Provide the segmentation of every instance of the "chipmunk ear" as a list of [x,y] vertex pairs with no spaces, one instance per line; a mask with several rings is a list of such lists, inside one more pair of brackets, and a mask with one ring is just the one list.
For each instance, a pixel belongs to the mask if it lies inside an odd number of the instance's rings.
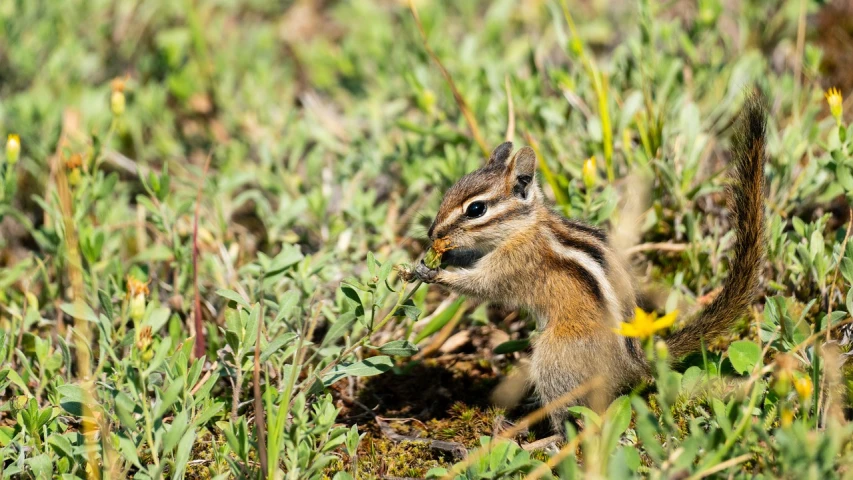
[[533,185],[537,163],[535,152],[531,147],[526,146],[517,151],[507,165],[506,172],[507,191],[523,199],[527,199]]
[[488,165],[498,165],[502,166],[505,165],[511,154],[513,145],[512,142],[504,142],[494,149],[490,156],[488,161]]

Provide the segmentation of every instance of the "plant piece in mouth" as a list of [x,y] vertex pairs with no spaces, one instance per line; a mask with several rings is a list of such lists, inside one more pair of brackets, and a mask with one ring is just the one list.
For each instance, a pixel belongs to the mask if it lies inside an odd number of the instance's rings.
[[446,238],[440,238],[435,240],[430,248],[425,255],[424,262],[426,266],[432,269],[439,268],[442,255],[447,251],[451,250],[454,248]]

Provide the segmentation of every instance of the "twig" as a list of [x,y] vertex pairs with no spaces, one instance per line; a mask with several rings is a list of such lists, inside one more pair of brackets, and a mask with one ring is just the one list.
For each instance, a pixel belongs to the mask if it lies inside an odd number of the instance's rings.
[[806,0],[800,0],[798,19],[797,37],[796,46],[796,60],[794,64],[794,89],[793,94],[794,108],[792,109],[796,120],[799,120],[799,114],[800,94],[803,80],[802,75],[805,42],[807,14],[807,4]]
[[212,155],[212,153],[209,153],[205,162],[202,175],[199,181],[193,224],[192,249],[193,276],[194,294],[194,317],[195,339],[194,357],[199,358],[204,357],[206,349],[203,331],[201,305],[200,294],[198,282],[198,259],[199,255],[198,240],[198,223],[200,210],[200,206],[204,183],[206,178]]
[[688,248],[689,244],[683,243],[661,242],[657,243],[653,242],[651,243],[645,243],[633,246],[626,250],[626,254],[630,256],[640,252],[651,251],[680,252],[684,251]]
[[692,476],[691,476],[689,480],[697,480],[711,475],[741,463],[751,458],[753,454],[747,453],[720,463],[703,471],[699,472]]
[[443,326],[434,340],[413,358],[417,360],[429,357],[436,353],[447,340],[463,316],[468,306],[463,302],[450,320]]
[[[89,347],[92,343],[90,325],[89,321],[82,319],[82,313],[86,305],[85,290],[82,261],[76,227],[74,220],[74,207],[73,198],[63,162],[62,154],[59,150],[54,158],[56,174],[55,178],[64,232],[64,240],[66,252],[66,265],[70,281],[75,315],[74,320],[75,346],[77,361],[77,373],[83,394],[82,430],[87,448],[87,478],[92,479],[100,478],[101,470],[96,455],[96,432],[101,432],[101,438],[108,438],[104,425],[98,425],[91,406],[96,405],[96,396],[91,394],[94,390],[94,382],[92,377]],[[109,443],[102,442],[102,458],[106,461],[110,458],[107,451]],[[112,466],[104,463],[105,470],[112,472]],[[27,317],[25,312],[22,321]]]
[[578,444],[582,439],[590,430],[584,430],[567,444],[561,448],[558,452],[549,458],[547,462],[541,465],[525,476],[523,480],[537,480],[551,471],[554,467],[571,454],[575,452]]
[[[379,330],[393,317],[395,312],[410,299],[413,294],[419,289],[423,282],[419,280],[414,283],[413,288],[404,295],[402,294],[403,290],[395,305],[383,318],[376,326],[373,330],[374,332]],[[325,374],[337,365],[342,360],[346,358],[365,343],[369,338],[369,334],[346,349],[316,375],[317,377],[322,379]]]
[[560,205],[566,205],[570,202],[567,194],[559,184],[555,175],[545,161],[539,149],[538,144],[529,131],[523,133],[528,144],[533,149],[538,161],[538,165],[541,170],[546,181],[551,188],[555,198],[555,201]]
[[426,444],[429,448],[450,453],[456,460],[463,459],[467,456],[467,450],[464,445],[458,442],[443,441],[419,437],[403,435],[398,433],[391,428],[390,425],[377,415],[374,415],[374,418],[384,436],[395,443],[399,443],[405,441],[416,443],[421,443]]
[[510,85],[509,77],[507,74],[505,77],[505,87],[507,100],[508,116],[508,120],[507,129],[505,137],[505,141],[511,142],[514,140],[515,128],[515,118],[514,105],[511,92]]
[[262,336],[262,327],[264,323],[264,304],[263,279],[260,283],[259,304],[259,316],[257,324],[257,336],[255,340],[253,367],[253,384],[254,398],[255,420],[258,437],[259,456],[261,467],[261,474],[262,478],[267,478],[269,473],[267,459],[266,431],[265,414],[260,386],[260,347]]
[[454,96],[456,102],[467,122],[474,138],[477,143],[486,157],[490,156],[490,152],[486,143],[480,132],[476,119],[468,106],[466,101],[459,91],[449,73],[443,65],[436,54],[429,45],[426,33],[421,22],[413,0],[409,0],[409,7],[412,13],[414,20],[422,38],[423,45],[428,54],[436,63],[449,86]]
[[541,439],[521,445],[521,448],[527,451],[539,450],[559,441],[562,439],[562,435],[552,435]]
[[[850,221],[849,220],[845,236],[840,248],[839,255],[839,260],[835,268],[832,281],[830,285],[829,292],[827,295],[827,303],[828,315],[831,315],[833,310],[832,299],[832,290],[833,290],[837,280],[840,265],[845,255],[846,247],[851,233],[851,229],[853,229],[853,208],[848,208]],[[827,341],[831,340],[831,333],[832,325],[827,325]]]
[[[592,390],[599,387],[603,384],[603,378],[600,376],[596,376],[522,418],[518,423],[498,435],[497,439],[511,439],[534,424],[546,417],[548,414],[573,402],[577,399],[585,395]],[[465,460],[462,465],[456,467],[442,478],[442,480],[451,480],[454,476],[458,468],[465,468],[480,458],[487,453],[487,449],[480,449],[468,456]],[[572,441],[567,447],[575,443],[582,437],[586,430]],[[544,473],[539,473],[538,476],[527,476],[533,479],[539,478]]]
[[209,369],[201,379],[195,385],[189,393],[194,396],[204,383],[209,379],[211,375],[218,367],[218,361],[215,361],[210,367]]

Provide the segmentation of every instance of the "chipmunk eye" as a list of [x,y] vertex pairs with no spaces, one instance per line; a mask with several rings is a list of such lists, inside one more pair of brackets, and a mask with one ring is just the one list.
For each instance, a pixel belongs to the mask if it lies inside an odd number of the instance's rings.
[[484,202],[478,201],[470,204],[467,208],[465,213],[467,217],[472,218],[477,218],[483,215],[486,210],[486,206]]

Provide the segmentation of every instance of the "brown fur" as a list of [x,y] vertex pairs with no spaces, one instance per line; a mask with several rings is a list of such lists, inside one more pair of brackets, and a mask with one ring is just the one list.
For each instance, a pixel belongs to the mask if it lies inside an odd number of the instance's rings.
[[[611,247],[603,231],[562,217],[546,207],[534,177],[536,165],[534,152],[526,146],[510,158],[511,144],[507,142],[495,149],[487,165],[463,178],[446,193],[429,233],[431,240],[441,239],[453,246],[459,258],[474,259],[472,264],[449,270],[430,270],[421,265],[415,272],[425,281],[438,283],[463,294],[528,309],[537,316],[540,334],[534,342],[530,373],[540,399],[546,403],[599,376],[605,386],[576,402],[603,409],[621,389],[647,376],[648,368],[637,341],[614,334],[614,327],[631,318],[638,299],[633,280],[622,259]],[[742,117],[741,132],[734,141],[735,166],[730,194],[736,237],[731,272],[719,297],[692,322],[666,340],[675,359],[698,349],[703,338],[709,340],[727,331],[745,311],[756,295],[758,271],[763,257],[764,229],[763,199],[764,109],[758,97],[749,97]],[[469,218],[464,209],[476,200],[488,205],[484,216]],[[563,411],[551,415],[556,427],[562,424]]]
[[739,120],[739,128],[734,138],[732,150],[734,169],[728,197],[736,238],[733,248],[729,274],[721,292],[697,318],[669,337],[667,343],[673,357],[677,359],[700,349],[703,341],[708,342],[728,332],[736,320],[746,314],[758,292],[758,281],[765,250],[765,225],[764,204],[765,184],[764,175],[766,114],[763,99],[755,92],[747,100]]

